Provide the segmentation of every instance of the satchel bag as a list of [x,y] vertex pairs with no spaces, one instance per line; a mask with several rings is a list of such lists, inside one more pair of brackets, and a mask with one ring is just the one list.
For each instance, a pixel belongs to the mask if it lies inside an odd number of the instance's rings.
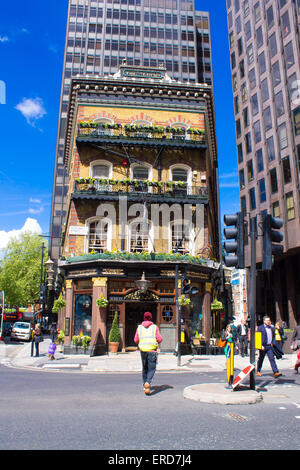
[[218,344],[218,347],[222,347],[221,348],[225,347],[226,343],[226,340],[222,340],[220,337]]

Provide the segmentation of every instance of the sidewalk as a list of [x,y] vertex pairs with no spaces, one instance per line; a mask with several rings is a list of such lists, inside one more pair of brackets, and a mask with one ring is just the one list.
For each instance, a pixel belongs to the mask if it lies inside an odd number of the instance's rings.
[[[0,340],[0,363],[11,367],[22,368],[28,368],[43,371],[69,371],[84,373],[141,373],[142,368],[139,351],[92,357],[83,354],[73,355],[65,355],[59,351],[61,346],[58,346],[55,356],[57,360],[51,361],[46,357],[50,341],[48,337],[40,344],[40,357],[31,357],[31,343],[26,343],[22,345],[11,343],[5,344]],[[224,372],[224,382],[219,384],[196,384],[186,388],[183,394],[185,398],[208,403],[236,404],[255,403],[263,400],[260,392],[250,390],[248,386],[241,386],[235,390],[227,389],[226,360],[224,355],[197,356],[189,355],[181,356],[180,365],[178,363],[178,358],[172,353],[160,353],[158,357],[157,372],[215,372]],[[266,357],[263,367],[262,376],[259,380],[261,382],[267,378],[269,383],[274,387],[283,382],[281,378],[274,382],[270,365]],[[296,359],[296,354],[288,354],[276,363],[283,374],[285,370],[292,370]],[[234,355],[234,377],[249,364],[249,358]]]

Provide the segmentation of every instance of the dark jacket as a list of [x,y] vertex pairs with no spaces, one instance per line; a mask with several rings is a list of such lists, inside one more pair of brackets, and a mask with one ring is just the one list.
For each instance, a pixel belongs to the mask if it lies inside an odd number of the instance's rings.
[[[265,324],[261,325],[257,328],[257,332],[261,332],[262,334],[262,346],[266,346],[268,344],[267,339],[267,334]],[[273,326],[271,326],[272,334],[272,338],[271,343],[274,343],[275,337],[275,330]]]
[[[237,333],[238,337],[242,336],[241,334],[242,330],[242,326],[240,323],[237,327]],[[248,326],[246,325],[244,325],[245,330],[245,334],[248,338]]]

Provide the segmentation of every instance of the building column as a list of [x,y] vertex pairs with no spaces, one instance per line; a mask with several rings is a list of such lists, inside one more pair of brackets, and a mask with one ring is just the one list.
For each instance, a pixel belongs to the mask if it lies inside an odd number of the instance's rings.
[[[64,327],[63,327],[65,334],[65,340],[64,344],[67,346],[71,345],[72,337],[72,333],[74,321],[73,314],[73,298],[74,288],[73,281],[71,280],[66,280],[65,284],[66,292],[65,297],[66,295],[66,306],[65,310]],[[69,331],[66,331],[66,325],[68,325],[68,327]],[[69,333],[67,337],[66,333]]]
[[104,298],[107,298],[107,278],[103,277],[97,278],[92,278],[93,285],[92,308],[92,321],[91,344],[94,345],[97,340],[97,344],[106,344],[106,313],[107,307],[98,307],[96,300],[103,294]]
[[211,291],[212,287],[211,283],[206,282],[205,285],[205,290],[203,298],[203,305],[202,309],[203,313],[203,333],[207,341],[209,341],[211,334]]

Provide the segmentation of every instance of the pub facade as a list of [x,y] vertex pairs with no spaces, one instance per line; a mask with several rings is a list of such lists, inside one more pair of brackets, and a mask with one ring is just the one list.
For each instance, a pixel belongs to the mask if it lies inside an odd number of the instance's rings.
[[[144,311],[150,311],[163,336],[162,351],[172,351],[176,349],[178,334],[178,309],[180,304],[181,316],[181,327],[185,332],[185,342],[196,332],[208,339],[220,320],[211,314],[211,304],[216,293],[214,282],[220,266],[220,243],[218,173],[213,96],[211,87],[205,85],[180,83],[170,79],[163,68],[132,67],[123,65],[117,74],[107,77],[80,77],[72,79],[68,115],[64,160],[69,176],[66,223],[63,228],[62,247],[59,268],[64,275],[63,293],[67,306],[59,313],[59,327],[65,331],[65,347],[71,346],[73,336],[80,334],[91,336],[91,344],[95,354],[107,351],[109,329],[117,311],[122,338],[121,350],[129,350],[135,346],[133,340],[137,326],[143,319]],[[183,279],[188,279],[194,288],[193,295],[183,295]]]

